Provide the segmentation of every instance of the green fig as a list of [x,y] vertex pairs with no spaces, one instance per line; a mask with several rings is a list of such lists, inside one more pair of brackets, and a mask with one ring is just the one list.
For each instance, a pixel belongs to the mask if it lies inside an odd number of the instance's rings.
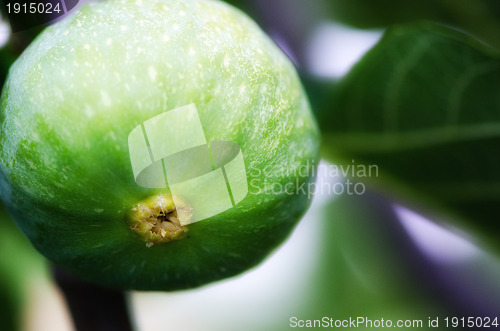
[[113,0],[83,5],[76,13],[49,27],[32,43],[12,66],[2,93],[0,121],[0,191],[2,199],[20,227],[40,252],[60,266],[84,280],[115,289],[172,290],[191,288],[238,274],[260,262],[287,237],[310,204],[310,188],[318,155],[319,134],[307,100],[292,64],[273,42],[243,13],[222,2],[197,0],[161,0],[143,1]]

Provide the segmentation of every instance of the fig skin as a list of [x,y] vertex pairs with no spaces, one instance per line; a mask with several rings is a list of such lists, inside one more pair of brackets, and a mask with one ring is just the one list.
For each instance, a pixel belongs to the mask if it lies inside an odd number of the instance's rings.
[[[314,168],[318,158],[319,134],[307,100],[292,64],[273,42],[243,13],[222,2],[195,0],[158,0],[142,1],[113,0],[83,5],[76,13],[49,27],[32,43],[12,66],[2,93],[0,120],[0,195],[18,225],[40,252],[63,268],[84,280],[115,289],[174,290],[196,287],[243,272],[259,263],[288,236],[309,205],[310,196],[306,186],[314,180]],[[127,136],[136,127],[152,117],[189,104],[196,105],[207,141],[233,141],[241,147],[248,179],[248,195],[232,209],[189,226],[189,230],[183,239],[156,245],[148,245],[130,229],[128,219],[134,205],[166,190],[143,188],[136,184],[131,168]],[[210,195],[210,187],[202,187],[206,192]]]

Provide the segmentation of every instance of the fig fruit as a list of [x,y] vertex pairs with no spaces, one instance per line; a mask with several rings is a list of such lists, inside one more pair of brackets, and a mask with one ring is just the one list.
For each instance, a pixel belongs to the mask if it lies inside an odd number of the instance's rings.
[[194,0],[110,1],[83,5],[76,13],[49,27],[28,47],[11,68],[1,97],[0,168],[0,188],[2,200],[17,223],[39,251],[63,268],[84,280],[116,289],[171,290],[190,288],[237,274],[257,264],[286,238],[309,205],[310,192],[306,189],[313,179],[319,144],[318,129],[293,65],[272,41],[243,13],[222,2]]

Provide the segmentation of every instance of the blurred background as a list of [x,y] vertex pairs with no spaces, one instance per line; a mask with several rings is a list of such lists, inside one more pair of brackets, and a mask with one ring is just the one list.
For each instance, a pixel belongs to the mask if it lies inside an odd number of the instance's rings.
[[[339,319],[363,317],[374,320],[422,320],[425,329],[429,319],[440,318],[440,329],[445,329],[444,317],[496,317],[500,309],[500,265],[495,233],[496,207],[500,190],[495,172],[498,163],[494,140],[472,142],[466,146],[456,143],[461,136],[451,134],[441,143],[443,150],[429,155],[427,147],[392,150],[390,142],[376,153],[370,147],[379,137],[377,127],[365,126],[375,139],[365,139],[360,144],[364,149],[343,147],[355,142],[336,143],[337,132],[350,132],[341,115],[355,102],[362,103],[366,112],[379,119],[377,97],[369,99],[352,91],[357,87],[375,91],[388,80],[393,69],[400,70],[399,62],[408,64],[414,50],[394,37],[401,35],[410,43],[423,41],[431,46],[424,54],[440,65],[442,72],[432,72],[424,62],[418,62],[398,85],[392,80],[392,91],[408,96],[409,103],[399,102],[395,109],[412,122],[427,123],[410,104],[426,95],[425,109],[439,109],[440,102],[450,101],[441,94],[452,87],[451,83],[436,82],[439,75],[453,81],[477,61],[498,64],[497,50],[500,45],[500,2],[492,0],[430,0],[410,1],[382,0],[233,0],[228,2],[254,18],[296,65],[324,135],[323,155],[312,205],[288,241],[259,266],[240,276],[193,290],[169,293],[130,292],[126,294],[130,315],[137,330],[284,330],[290,328],[291,318],[302,320],[320,319],[324,316]],[[0,330],[60,331],[75,330],[63,293],[55,283],[50,264],[37,253],[2,209],[0,216]],[[0,85],[4,80],[10,65],[45,26],[38,26],[12,33],[3,5],[0,26]],[[425,159],[440,164],[456,163],[456,154],[446,154],[452,148],[461,151],[479,150],[474,143],[487,146],[481,155],[464,155],[463,171],[452,173],[458,186],[440,180],[444,175],[433,168],[422,168]],[[463,94],[461,103],[473,105],[465,109],[470,119],[480,112],[473,103],[478,98],[483,99],[498,89],[493,77],[478,91]],[[356,164],[377,166],[377,176],[344,176],[333,170]],[[485,105],[492,109],[481,123],[496,123],[499,103],[497,99]],[[476,187],[470,179],[477,168],[476,162],[490,165],[480,171],[482,183]],[[470,205],[449,197],[453,187],[458,187]],[[347,180],[362,184],[354,195],[347,192]],[[377,67],[387,68],[387,75],[374,76]],[[488,183],[489,190],[477,194],[484,182]],[[437,184],[431,187],[420,184],[426,180]],[[354,94],[347,103],[345,93]],[[355,133],[364,133],[363,128],[356,128]],[[407,138],[402,134],[390,139]],[[498,80],[498,71],[490,73]],[[401,164],[401,157],[410,160]],[[490,134],[495,140],[497,130]],[[87,1],[81,1],[72,11]]]

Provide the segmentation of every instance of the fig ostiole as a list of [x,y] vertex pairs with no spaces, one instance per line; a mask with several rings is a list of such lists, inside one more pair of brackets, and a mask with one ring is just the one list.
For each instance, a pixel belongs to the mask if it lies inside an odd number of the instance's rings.
[[83,5],[78,11],[46,29],[23,53],[11,67],[2,93],[0,120],[0,195],[11,215],[38,250],[58,265],[84,280],[116,289],[171,290],[191,288],[238,274],[258,264],[287,237],[309,206],[311,193],[303,189],[312,181],[318,154],[319,134],[306,97],[292,63],[270,39],[244,14],[223,2],[199,0],[155,0],[147,1],[112,0]]
[[174,240],[179,240],[183,238],[188,230],[186,226],[181,223],[182,208],[188,212],[184,214],[189,214],[187,207],[179,207],[175,205],[171,195],[159,194],[159,195],[151,197],[146,200],[141,202],[132,208],[132,212],[130,218],[131,228],[146,241],[149,247],[154,244],[165,243]]

